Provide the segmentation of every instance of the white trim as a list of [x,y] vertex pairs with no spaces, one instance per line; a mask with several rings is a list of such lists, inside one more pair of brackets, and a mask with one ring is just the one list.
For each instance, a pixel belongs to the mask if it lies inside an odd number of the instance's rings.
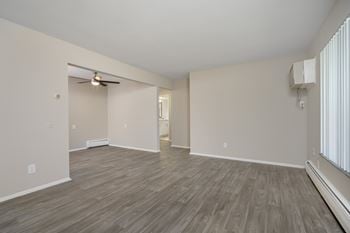
[[203,154],[205,153],[190,152],[190,155],[201,156],[214,158],[232,160],[239,161],[256,163],[272,165],[288,167],[299,168],[306,168],[302,165],[300,165],[285,163],[273,162],[260,160],[248,159],[235,157],[223,156],[219,155]]
[[41,190],[67,182],[71,181],[72,180],[70,177],[66,177],[68,178],[65,178],[55,181],[42,185],[32,188],[22,191],[6,196],[2,197],[0,197],[0,203],[12,199],[29,194],[37,191]]
[[133,147],[129,146],[125,146],[113,144],[109,144],[109,146],[122,148],[127,149],[136,150],[149,152],[158,153],[161,151],[159,150],[155,150],[143,148]]
[[80,148],[70,149],[69,152],[72,152],[84,150],[89,149],[86,147],[82,147]]
[[346,232],[350,232],[350,215],[347,209],[350,208],[348,202],[343,196],[332,184],[316,166],[310,161],[305,161],[305,165],[307,173],[332,211]]
[[188,146],[175,145],[171,145],[171,147],[176,148],[189,149],[191,148]]

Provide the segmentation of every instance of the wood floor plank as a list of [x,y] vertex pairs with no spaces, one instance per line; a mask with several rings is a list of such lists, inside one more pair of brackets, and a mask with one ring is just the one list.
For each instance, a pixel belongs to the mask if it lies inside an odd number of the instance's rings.
[[152,153],[113,147],[102,147],[82,151],[72,152],[70,156],[71,177],[73,181],[8,201],[0,204],[0,233],[6,233],[122,233],[158,232],[177,233],[183,232],[232,233],[339,233],[343,231],[303,169],[291,168],[192,156],[187,149],[171,148],[167,142],[161,142],[161,153]]

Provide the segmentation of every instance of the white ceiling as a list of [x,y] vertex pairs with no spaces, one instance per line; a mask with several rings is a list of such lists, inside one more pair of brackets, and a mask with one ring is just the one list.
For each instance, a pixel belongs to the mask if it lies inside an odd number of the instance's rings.
[[61,0],[57,1],[37,0],[0,0],[0,16],[4,18],[23,25],[130,64],[158,73],[171,78],[178,78],[186,76],[188,72],[202,69],[278,56],[303,50],[310,44],[335,1],[336,0],[102,0]]

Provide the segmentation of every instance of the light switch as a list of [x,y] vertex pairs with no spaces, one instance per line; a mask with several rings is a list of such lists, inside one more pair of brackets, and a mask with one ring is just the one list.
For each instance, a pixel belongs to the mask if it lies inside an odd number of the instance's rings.
[[28,165],[28,169],[27,167],[28,171],[28,174],[32,174],[36,173],[36,165],[35,164],[32,164]]

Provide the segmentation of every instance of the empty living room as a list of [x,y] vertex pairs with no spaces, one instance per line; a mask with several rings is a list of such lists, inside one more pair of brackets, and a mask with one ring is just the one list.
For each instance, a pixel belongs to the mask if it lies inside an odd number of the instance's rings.
[[38,0],[0,0],[0,7],[0,147],[0,233],[280,233],[350,233],[350,0],[172,0],[124,1],[99,0],[52,1]]

